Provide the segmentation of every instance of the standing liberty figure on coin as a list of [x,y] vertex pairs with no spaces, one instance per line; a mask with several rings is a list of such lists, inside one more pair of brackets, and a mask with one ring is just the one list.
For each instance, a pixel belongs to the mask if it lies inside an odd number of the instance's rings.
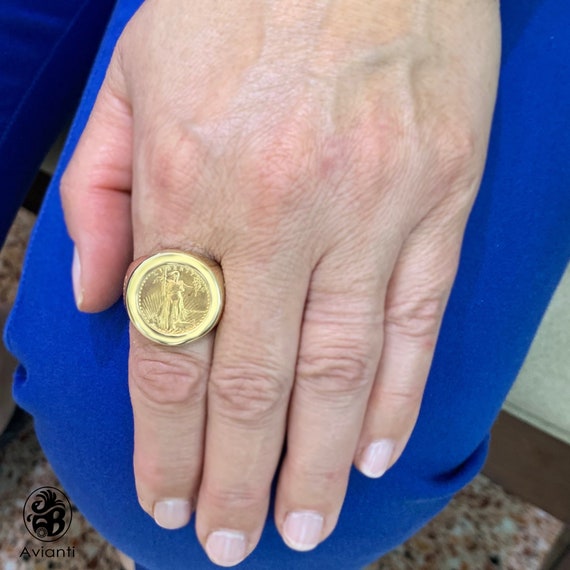
[[223,284],[221,273],[212,262],[181,252],[171,251],[156,254],[141,262],[129,277],[126,286],[125,298],[127,310],[139,332],[157,342],[170,345],[182,344],[201,337],[215,325],[220,316],[223,302]]
[[205,282],[198,272],[192,268],[184,266],[180,264],[166,263],[149,271],[144,279],[139,292],[139,301],[147,322],[160,333],[177,335],[195,327],[203,320],[209,308],[209,297]]
[[163,330],[173,332],[177,330],[182,324],[187,323],[189,316],[189,312],[186,308],[184,300],[184,293],[187,289],[191,289],[180,277],[180,272],[176,270],[169,271],[168,265],[163,273],[163,295],[164,301],[158,319],[158,324]]

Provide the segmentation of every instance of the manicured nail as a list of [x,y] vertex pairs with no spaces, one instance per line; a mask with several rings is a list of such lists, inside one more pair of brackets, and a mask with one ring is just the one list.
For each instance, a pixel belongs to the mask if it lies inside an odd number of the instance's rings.
[[313,549],[320,543],[324,520],[322,516],[318,513],[313,511],[300,511],[296,512],[289,512],[286,518],[283,529],[283,537],[288,546],[299,551],[307,551]]
[[360,469],[367,477],[378,478],[385,474],[387,470],[395,448],[395,443],[391,440],[383,439],[372,443],[368,446],[363,454]]
[[177,529],[185,526],[189,522],[191,514],[191,505],[189,501],[182,499],[167,499],[155,503],[153,513],[153,517],[158,525],[166,529]]
[[206,541],[205,550],[211,561],[218,565],[226,567],[233,566],[245,559],[246,555],[246,536],[241,532],[225,529],[212,532],[208,537]]
[[79,257],[78,252],[76,247],[74,247],[72,267],[72,278],[73,290],[76,304],[79,310],[80,309],[83,301],[83,290],[81,286],[81,266]]

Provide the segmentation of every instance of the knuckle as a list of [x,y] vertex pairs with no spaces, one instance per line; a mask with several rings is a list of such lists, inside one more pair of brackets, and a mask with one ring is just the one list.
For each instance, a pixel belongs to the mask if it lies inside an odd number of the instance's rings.
[[252,211],[260,214],[263,219],[267,219],[272,224],[284,212],[298,209],[300,198],[307,193],[301,191],[311,186],[311,179],[314,179],[314,165],[312,145],[308,144],[308,138],[296,125],[274,127],[268,138],[264,138],[260,147],[252,151],[250,176],[254,179],[245,187],[251,189],[249,196]]
[[380,400],[384,406],[395,409],[414,409],[419,408],[423,395],[423,387],[415,384],[411,385],[402,382],[400,383],[391,381],[382,386],[380,390]]
[[386,308],[385,319],[385,329],[387,334],[393,333],[410,338],[423,341],[433,339],[436,335],[445,305],[446,295],[442,294],[434,294],[430,296],[406,296],[394,301]]
[[185,189],[196,180],[199,170],[198,165],[203,156],[203,151],[199,140],[190,130],[180,126],[171,126],[157,129],[158,133],[153,133],[155,142],[149,144],[145,151],[148,155],[145,159],[147,171],[146,175],[149,183],[149,187],[161,193],[180,193],[180,190]]
[[[345,485],[348,478],[351,466],[349,461],[344,464],[335,463],[334,465],[327,464],[316,465],[303,457],[289,459],[291,462],[290,467],[294,480],[299,482],[299,486],[303,486],[314,489],[318,489],[320,494],[325,489],[336,488]],[[334,459],[337,459],[335,454]]]
[[479,163],[476,130],[465,121],[456,121],[446,120],[438,123],[435,133],[432,147],[435,154],[435,161],[440,174],[451,182],[468,177]]
[[389,179],[400,172],[405,153],[401,151],[408,137],[402,119],[394,115],[384,115],[375,121],[371,121],[359,128],[358,140],[360,141],[359,150],[357,158],[363,172],[375,173],[380,172],[382,179]]
[[[407,173],[414,167],[409,158],[414,156],[416,143],[414,134],[406,124],[404,119],[396,114],[392,115],[385,114],[381,116],[372,115],[369,120],[358,124],[352,137],[355,142],[350,161],[350,182],[354,179],[358,184],[351,184],[356,188],[351,192],[357,194],[359,203],[366,214],[373,215],[377,210],[378,200],[388,199],[391,194],[384,189],[392,188]],[[349,206],[354,209],[354,203]]]
[[220,487],[204,482],[200,490],[201,499],[205,498],[207,504],[220,511],[226,512],[230,509],[234,509],[246,513],[250,513],[259,508],[260,504],[267,500],[269,490],[262,485],[250,483],[235,484],[231,487]]
[[298,367],[298,374],[300,386],[313,394],[324,398],[335,397],[340,395],[351,396],[356,396],[369,386],[374,372],[371,356],[365,352],[362,347],[344,346],[339,345],[329,347],[323,350],[314,351],[301,357]]
[[149,403],[161,406],[183,403],[200,399],[205,395],[204,368],[192,359],[178,354],[167,354],[160,357],[154,357],[147,355],[132,360],[130,366],[131,376],[138,390]]
[[241,368],[227,368],[210,381],[210,387],[211,394],[216,400],[218,413],[226,419],[243,425],[255,427],[273,417],[283,406],[287,391],[285,389],[286,383],[280,379],[278,373],[261,369]]

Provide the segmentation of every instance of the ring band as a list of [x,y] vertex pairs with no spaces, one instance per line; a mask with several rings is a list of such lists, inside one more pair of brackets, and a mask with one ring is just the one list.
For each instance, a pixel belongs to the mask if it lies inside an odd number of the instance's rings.
[[222,271],[219,265],[212,260],[193,254],[177,251],[163,251],[145,259],[127,276],[124,292],[125,305],[131,322],[142,335],[153,341],[164,345],[175,346],[196,340],[204,336],[214,328],[221,317],[224,301],[224,288]]

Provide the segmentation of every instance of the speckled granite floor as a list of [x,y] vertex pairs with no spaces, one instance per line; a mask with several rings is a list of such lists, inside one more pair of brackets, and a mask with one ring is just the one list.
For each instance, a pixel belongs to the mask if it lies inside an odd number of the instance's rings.
[[[502,489],[481,475],[475,481],[462,491],[440,515],[412,539],[366,570],[538,570],[545,555],[561,530],[562,523],[539,509],[505,493]],[[0,570],[53,569],[80,570],[88,569],[117,570],[121,568],[116,550],[103,540],[74,508],[72,525],[66,535],[57,542],[57,548],[66,550],[66,554],[73,553],[73,557],[49,558],[48,543],[42,543],[30,536],[23,523],[22,510],[27,496],[38,487],[47,486],[60,487],[35,438],[32,422],[28,418],[24,428],[14,440],[0,452]],[[35,217],[22,210],[0,256],[0,303],[13,301],[25,245]],[[44,553],[26,560],[21,555],[24,548],[37,550],[44,544]]]

